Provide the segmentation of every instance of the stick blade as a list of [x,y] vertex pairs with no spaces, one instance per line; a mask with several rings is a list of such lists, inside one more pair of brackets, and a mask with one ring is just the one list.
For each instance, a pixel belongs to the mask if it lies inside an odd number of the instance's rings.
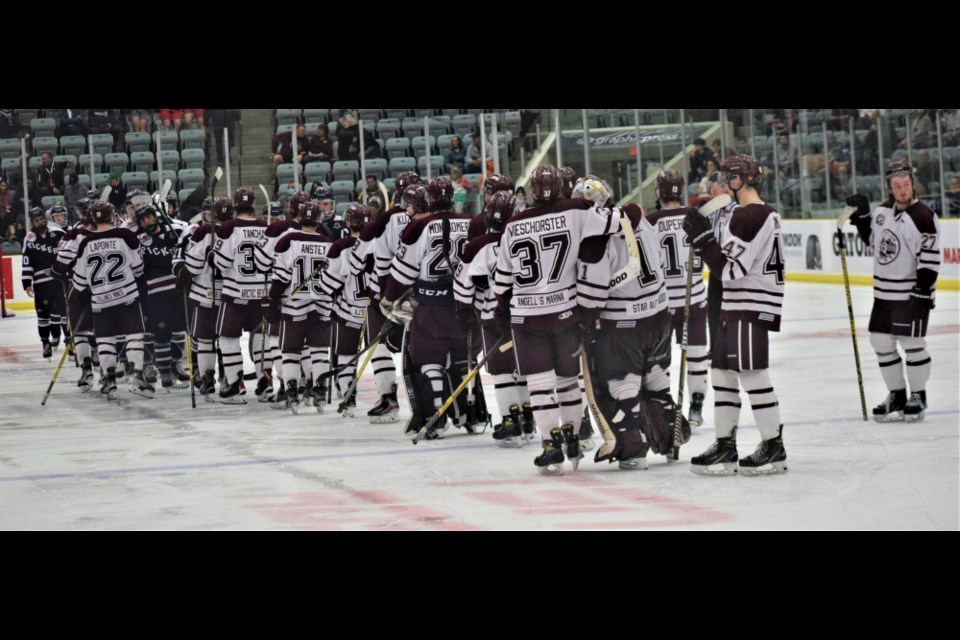
[[719,210],[728,206],[733,202],[731,196],[728,194],[722,194],[713,198],[707,202],[698,209],[698,212],[705,217]]
[[856,211],[856,208],[851,206],[846,206],[839,215],[837,220],[837,224],[838,230],[842,230],[842,229],[855,211]]

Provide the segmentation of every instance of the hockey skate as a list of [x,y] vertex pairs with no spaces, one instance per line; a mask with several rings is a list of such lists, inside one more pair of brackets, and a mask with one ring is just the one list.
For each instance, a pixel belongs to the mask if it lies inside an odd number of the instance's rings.
[[906,422],[911,423],[923,420],[927,406],[926,399],[926,394],[924,390],[912,393],[904,408],[904,418]]
[[[727,438],[717,438],[713,444],[702,454],[691,459],[691,472],[700,475],[736,475],[739,471],[735,435]],[[721,465],[720,469],[712,468]]]
[[173,368],[172,370],[174,375],[179,381],[188,382],[190,381],[190,374],[188,368],[184,364],[182,360],[175,360],[173,363]]
[[522,418],[519,422],[523,433],[523,440],[527,443],[533,442],[537,437],[537,427],[531,403],[523,403],[522,408]]
[[317,413],[324,413],[327,402],[328,384],[326,379],[321,379],[312,387],[313,403],[316,409]]
[[539,472],[544,475],[563,475],[564,471],[563,465],[564,457],[563,447],[564,438],[563,433],[560,428],[555,428],[551,430],[549,439],[544,439],[542,443],[543,447],[542,453],[535,458],[534,462],[537,467]]
[[383,395],[377,405],[368,411],[369,422],[372,424],[394,423],[399,421],[399,405],[397,397],[397,385],[393,384],[391,388],[391,392]]
[[216,391],[216,383],[213,371],[209,370],[204,373],[200,380],[199,392],[206,402],[214,402],[214,394]]
[[101,376],[100,385],[100,392],[101,396],[110,400],[116,400],[117,385],[115,375],[115,368],[111,367],[107,369],[105,374]]
[[51,344],[47,341],[42,343],[42,358],[48,359],[52,357],[52,348]]
[[356,410],[356,392],[350,394],[349,398],[341,401],[338,407],[338,411],[343,417],[348,418],[354,417]]
[[146,379],[143,371],[135,370],[131,376],[129,376],[129,391],[136,395],[150,399],[154,398],[155,388]]
[[85,358],[81,368],[81,375],[77,383],[79,390],[83,393],[87,393],[93,388],[94,382],[94,376],[91,362],[89,358]]
[[298,384],[294,381],[290,381],[287,386],[286,395],[285,408],[291,410],[293,414],[298,414],[299,399],[298,396]]
[[59,348],[60,344],[60,336],[58,335],[56,336],[52,336],[50,343],[51,349],[56,352]]
[[594,443],[592,439],[594,432],[589,415],[589,411],[585,406],[579,433],[580,445],[581,451],[589,451],[594,449]]
[[691,427],[694,428],[701,426],[703,422],[702,411],[703,408],[704,394],[700,393],[693,393],[690,406],[688,421]]
[[174,381],[172,373],[168,371],[160,372],[160,379],[161,387],[165,389],[169,394],[169,389],[174,386]]
[[780,430],[780,435],[760,442],[753,454],[744,458],[739,461],[741,474],[749,476],[760,475],[782,474],[787,471],[786,460],[787,456],[782,442],[782,424]]
[[269,371],[264,371],[262,376],[258,380],[255,390],[255,396],[260,400],[264,394],[269,395],[273,393],[273,382],[272,377]]
[[297,389],[302,401],[305,406],[311,406],[313,403],[313,387],[306,379],[300,378]]
[[574,432],[574,425],[567,423],[561,426],[561,430],[564,438],[565,444],[566,455],[572,466],[574,471],[578,470],[579,462],[584,456],[582,452],[582,442],[580,439],[579,434]]
[[502,423],[495,425],[493,431],[493,439],[497,441],[498,446],[505,448],[518,448],[523,446],[521,425],[513,418],[514,409],[519,416],[519,408],[515,405],[510,406],[511,415],[504,416]]
[[638,454],[632,457],[625,459],[619,459],[618,464],[619,468],[623,470],[647,470],[648,468],[647,454],[649,450],[649,445],[644,444]]
[[151,384],[155,384],[158,380],[159,372],[157,367],[153,364],[149,364],[145,366],[143,373],[145,381]]
[[246,404],[247,402],[245,397],[246,393],[241,372],[233,383],[221,388],[219,395],[221,403],[226,404]]
[[907,399],[906,390],[895,390],[890,392],[884,401],[873,409],[873,414],[874,420],[881,423],[903,421],[905,418],[904,413],[907,403]]

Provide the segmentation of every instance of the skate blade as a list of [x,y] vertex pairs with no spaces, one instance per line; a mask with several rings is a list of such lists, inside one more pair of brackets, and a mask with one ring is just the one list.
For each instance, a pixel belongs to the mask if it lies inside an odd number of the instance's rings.
[[340,412],[343,418],[353,418],[355,415],[355,409],[353,408],[347,407],[349,408],[345,408]]
[[787,473],[787,466],[785,461],[779,461],[760,466],[761,467],[740,467],[740,474],[746,476],[773,475]]
[[581,451],[590,451],[595,448],[595,444],[591,437],[586,439],[580,439],[580,447]]
[[720,469],[714,468],[718,465],[709,466],[697,465],[691,465],[691,472],[698,475],[709,476],[726,476],[737,475],[741,471],[737,462],[725,462],[720,464]]
[[914,415],[905,415],[904,421],[908,423],[914,423],[922,421],[924,418],[924,413]]
[[285,403],[283,402],[274,402],[269,405],[271,409],[276,410],[285,410],[287,407]]
[[901,422],[905,421],[904,413],[900,412],[896,412],[895,414],[890,414],[883,416],[874,415],[874,420],[879,423]]
[[619,461],[618,465],[621,470],[648,470],[648,463],[646,458],[638,458],[634,459],[624,460]]
[[298,404],[292,404],[287,406],[287,407],[294,415],[298,415],[299,413],[299,408]]
[[89,385],[84,385],[78,386],[79,391],[84,394],[88,393],[93,389],[93,385],[91,384]]
[[561,476],[565,474],[565,470],[562,463],[554,463],[556,464],[551,464],[544,467],[537,467],[538,471],[541,475],[550,476]]
[[209,403],[214,403],[215,399],[212,394],[206,394],[202,396],[205,401]]
[[[399,421],[398,411],[397,413],[392,413],[386,414],[379,416],[370,416],[368,421],[372,424],[391,424]],[[407,433],[405,430],[405,436]]]
[[702,418],[698,420],[696,419],[688,419],[689,426],[693,429],[702,426],[703,422]]
[[524,433],[522,437],[526,443],[532,443],[537,440],[538,436],[536,431],[533,431],[529,433]]
[[247,404],[246,398],[241,397],[233,397],[229,398],[221,398],[220,401],[222,404],[243,405]]
[[129,392],[134,395],[135,395],[149,399],[153,399],[156,392],[150,392],[146,390],[135,389],[129,389]]
[[515,437],[512,437],[497,441],[498,446],[502,448],[513,449],[519,448],[523,447],[523,442],[519,436]]
[[581,454],[579,457],[568,459],[571,465],[573,471],[578,471],[580,461],[585,457]]
[[318,414],[323,414],[326,406],[325,403],[315,403],[314,405]]

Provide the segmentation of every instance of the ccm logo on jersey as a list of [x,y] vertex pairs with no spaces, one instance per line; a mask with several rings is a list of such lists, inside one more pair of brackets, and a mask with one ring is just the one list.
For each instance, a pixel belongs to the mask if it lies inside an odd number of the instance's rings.
[[417,294],[419,295],[435,297],[443,297],[449,295],[451,291],[450,289],[439,289],[417,288]]

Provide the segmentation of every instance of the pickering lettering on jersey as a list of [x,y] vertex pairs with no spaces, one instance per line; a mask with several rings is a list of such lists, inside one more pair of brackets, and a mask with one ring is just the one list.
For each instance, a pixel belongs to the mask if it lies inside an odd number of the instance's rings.
[[566,292],[562,291],[554,294],[540,295],[516,296],[512,299],[513,303],[516,308],[535,308],[560,304],[566,301]]
[[100,240],[89,243],[88,248],[92,251],[98,251],[106,249],[118,249],[117,243],[120,242],[116,239],[111,239],[109,240]]
[[[467,233],[469,229],[469,220],[449,220],[450,228],[451,232],[458,232]],[[441,234],[443,226],[442,222],[434,222],[429,225],[428,230],[429,234]]]
[[562,214],[558,216],[519,221],[513,223],[508,227],[512,237],[546,232],[568,228],[566,219]]

